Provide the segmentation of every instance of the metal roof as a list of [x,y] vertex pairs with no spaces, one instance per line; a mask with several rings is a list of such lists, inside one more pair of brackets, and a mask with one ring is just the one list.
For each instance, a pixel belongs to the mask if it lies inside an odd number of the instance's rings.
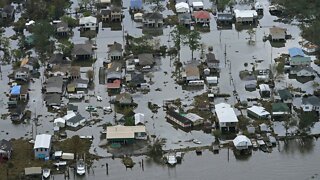
[[36,138],[34,146],[34,149],[41,148],[49,148],[51,143],[51,135],[47,134],[39,134],[41,135],[37,135]]
[[217,116],[220,123],[237,122],[238,122],[238,119],[235,113],[233,108],[229,104],[225,103],[220,103],[215,105],[215,111]]

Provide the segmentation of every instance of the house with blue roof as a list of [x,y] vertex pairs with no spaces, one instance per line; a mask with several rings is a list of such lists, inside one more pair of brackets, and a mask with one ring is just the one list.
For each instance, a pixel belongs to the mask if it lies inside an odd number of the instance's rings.
[[143,5],[142,0],[130,0],[130,9],[133,10],[141,10],[142,8],[142,3]]
[[306,57],[302,49],[301,48],[293,47],[288,50],[289,52],[289,62],[291,66],[310,66],[311,60],[311,58],[310,57]]
[[11,87],[10,92],[10,96],[9,100],[11,101],[26,100],[28,99],[28,85],[15,85]]

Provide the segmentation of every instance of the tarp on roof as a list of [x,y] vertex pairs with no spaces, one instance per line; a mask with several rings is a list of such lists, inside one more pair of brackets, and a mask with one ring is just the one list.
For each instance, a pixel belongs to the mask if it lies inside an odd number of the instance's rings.
[[20,95],[21,89],[21,85],[15,85],[17,86],[13,86],[11,89],[11,95]]
[[301,57],[305,56],[305,55],[302,50],[301,48],[294,47],[289,49],[288,49],[290,57],[303,56]]

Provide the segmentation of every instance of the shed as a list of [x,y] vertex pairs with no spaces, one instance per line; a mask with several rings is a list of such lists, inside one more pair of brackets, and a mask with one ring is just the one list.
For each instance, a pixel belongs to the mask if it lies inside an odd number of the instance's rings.
[[270,113],[267,111],[266,111],[264,107],[258,106],[253,106],[249,108],[247,108],[248,112],[248,116],[251,116],[258,119],[266,119],[270,117]]
[[206,80],[208,84],[218,84],[218,77],[214,76],[208,76],[210,77],[206,77]]
[[266,97],[270,97],[271,93],[271,92],[270,88],[268,84],[260,84],[259,86],[261,98],[262,96],[263,98]]
[[182,13],[189,12],[190,8],[189,10],[189,5],[188,4],[184,2],[179,2],[181,3],[177,3],[175,6],[176,12],[178,13]]
[[240,150],[247,149],[252,146],[252,144],[249,138],[243,135],[238,135],[233,141],[233,143],[236,149]]
[[66,123],[65,119],[61,118],[56,118],[58,119],[54,119],[54,126],[57,127],[65,127],[65,123]]
[[63,151],[61,158],[61,159],[66,160],[73,160],[74,158],[74,153],[64,153]]
[[27,176],[29,176],[32,175],[30,176],[35,175],[41,175],[42,174],[42,170],[41,167],[27,167],[29,168],[25,168],[25,175]]
[[143,125],[144,123],[144,121],[145,115],[141,113],[136,113],[134,116],[135,121],[135,125]]

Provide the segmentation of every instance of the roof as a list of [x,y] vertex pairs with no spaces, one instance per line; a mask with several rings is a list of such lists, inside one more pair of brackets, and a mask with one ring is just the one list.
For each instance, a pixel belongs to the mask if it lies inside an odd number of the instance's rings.
[[222,21],[232,21],[233,19],[233,15],[230,13],[217,13],[217,20]]
[[61,118],[56,118],[55,120],[54,118],[54,123],[63,123],[64,124],[65,123],[65,119]]
[[74,105],[75,104],[68,103],[67,108],[69,110],[74,111],[78,111],[78,106]]
[[178,18],[180,21],[185,20],[191,20],[191,14],[187,12],[183,13],[178,14]]
[[235,9],[234,11],[236,19],[237,18],[248,18],[255,17],[257,16],[257,12],[254,10],[241,10]]
[[4,5],[2,12],[4,12],[8,14],[9,14],[13,13],[14,9],[14,6],[10,5],[6,5],[5,7]]
[[89,17],[84,17],[80,18],[79,22],[80,26],[82,24],[93,23],[97,23],[97,18],[92,16],[87,16]]
[[45,96],[45,100],[47,105],[60,105],[61,103],[61,95],[56,93],[51,93],[53,94],[46,94]]
[[142,7],[142,0],[130,0],[130,8],[135,9],[141,9]]
[[50,57],[49,62],[51,64],[68,64],[72,63],[63,57],[65,56],[61,53],[58,53],[54,54]]
[[66,119],[67,122],[76,123],[77,123],[85,119],[85,118],[78,113],[75,113],[75,115],[68,119]]
[[46,85],[46,89],[47,93],[62,93],[63,79],[63,77],[59,76],[55,77],[51,77],[47,79]]
[[122,10],[122,8],[118,6],[111,6],[110,9],[112,12],[121,12]]
[[206,11],[201,11],[203,10],[199,11],[195,11],[193,14],[194,17],[198,19],[210,19],[210,13]]
[[111,3],[111,0],[100,0],[100,3]]
[[70,76],[75,77],[80,77],[80,66],[71,66],[69,70]]
[[260,91],[270,91],[270,88],[268,84],[260,84],[259,87]]
[[51,135],[47,134],[39,134],[41,135],[36,135],[35,143],[34,145],[34,149],[41,148],[50,148],[51,140]]
[[147,53],[142,53],[144,54],[139,54],[138,57],[139,61],[139,65],[143,66],[152,65],[155,63],[155,58],[154,60],[153,54]]
[[145,115],[141,113],[136,113],[134,116],[135,121],[135,125],[139,124],[140,123],[144,124],[144,121]]
[[102,9],[100,10],[100,14],[106,16],[110,14],[111,12],[110,8],[105,8],[107,9]]
[[167,112],[167,114],[180,122],[184,124],[191,124],[192,121],[187,118],[183,116],[177,112],[171,109],[170,108]]
[[239,147],[243,147],[252,146],[252,144],[249,138],[243,135],[238,135],[233,141],[234,146]]
[[63,118],[63,119],[68,120],[73,117],[77,115],[76,114],[75,112],[73,112],[66,114]]
[[117,95],[116,94],[116,99],[115,100],[119,102],[122,101],[126,100],[131,101],[132,100],[132,96],[128,93],[122,93]]
[[109,64],[108,65],[107,71],[109,75],[110,72],[120,72],[121,74],[122,70],[122,63],[120,62],[114,61],[116,62],[113,62]]
[[192,113],[189,113],[184,116],[185,117],[190,120],[190,121],[195,122],[199,120],[205,120],[203,118],[196,114]]
[[163,19],[163,15],[159,13],[147,13],[143,15],[143,18],[146,19],[157,19],[162,20]]
[[141,73],[133,73],[128,75],[130,75],[130,80],[131,78],[130,83],[133,83],[137,85],[143,83],[147,82],[146,81],[144,78],[144,75]]
[[122,52],[123,48],[122,50],[122,45],[120,43],[116,42],[112,43],[114,44],[110,44],[108,45],[109,51],[108,50],[109,53],[115,51]]
[[220,103],[215,105],[215,111],[219,121],[221,123],[238,122],[238,119],[233,109],[230,104],[224,103]]
[[246,109],[258,115],[259,116],[264,116],[269,115],[271,114],[267,111],[266,111],[264,107],[258,106],[253,106],[249,108]]
[[288,60],[292,63],[293,62],[311,62],[311,57],[306,57],[302,56],[304,57],[300,56],[294,56],[296,57],[292,57]]
[[176,11],[179,12],[189,12],[189,5],[188,4],[184,2],[179,2],[181,3],[177,3],[175,6]]
[[20,95],[21,91],[21,85],[17,85],[12,87],[10,92],[12,96],[13,95]]
[[219,63],[219,60],[217,60],[214,53],[210,52],[206,54],[206,59],[207,63],[210,62],[214,63],[215,62]]
[[302,98],[302,104],[305,105],[312,104],[310,105],[316,106],[320,106],[320,98],[319,98],[316,96],[308,96],[310,97],[306,97]]
[[286,28],[275,27],[271,27],[270,29],[269,27],[270,34],[274,40],[274,38],[284,38],[285,38],[285,37],[287,30]]
[[131,139],[135,138],[135,133],[140,132],[146,132],[146,130],[145,126],[126,126],[118,125],[116,126],[108,126],[106,132],[106,138],[109,139],[118,139],[131,138]]
[[300,48],[295,47],[288,49],[290,57],[295,57],[298,56],[303,57],[306,55],[302,52],[304,51]]
[[287,104],[283,103],[272,103],[272,111],[274,115],[274,112],[290,112],[290,110]]
[[91,44],[74,44],[73,50],[72,51],[72,55],[86,55],[90,54],[91,55],[93,53],[92,46]]
[[200,76],[199,70],[197,66],[190,64],[186,66],[185,69],[186,75],[187,77],[194,76]]
[[107,88],[110,89],[116,89],[120,88],[121,82],[120,80],[115,80],[111,83],[107,83]]
[[12,151],[12,146],[11,142],[4,139],[0,141],[0,150],[7,151]]
[[42,170],[41,167],[28,167],[30,168],[25,168],[25,175],[38,175],[42,174]]
[[194,1],[196,2],[192,2],[192,6],[195,7],[203,7],[204,6],[203,2],[199,1]]
[[278,90],[279,95],[281,99],[286,100],[294,98],[292,96],[292,95],[288,89],[280,89],[282,90]]

